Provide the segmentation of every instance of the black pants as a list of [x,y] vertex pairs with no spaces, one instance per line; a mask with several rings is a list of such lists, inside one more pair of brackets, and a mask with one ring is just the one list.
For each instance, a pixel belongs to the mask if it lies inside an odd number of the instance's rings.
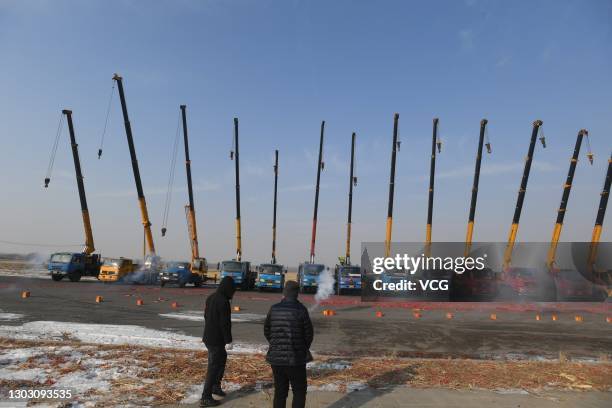
[[213,388],[221,386],[221,382],[224,372],[227,359],[227,353],[224,345],[217,346],[207,345],[208,353],[208,363],[202,398],[212,398],[212,394]]
[[276,408],[285,408],[287,396],[288,396],[289,385],[290,383],[293,394],[293,399],[292,408],[304,408],[305,406],[307,387],[306,365],[296,366],[282,366],[272,365],[275,389],[273,407]]

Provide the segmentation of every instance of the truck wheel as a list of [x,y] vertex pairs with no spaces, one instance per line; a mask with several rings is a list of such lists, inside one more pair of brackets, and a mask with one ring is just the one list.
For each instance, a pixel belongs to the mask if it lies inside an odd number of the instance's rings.
[[184,288],[186,286],[186,282],[182,280],[180,281],[179,282],[179,286],[180,288]]
[[65,275],[57,274],[52,274],[51,276],[53,281],[55,281],[57,282],[62,280],[64,276]]
[[248,290],[249,286],[249,284],[247,280],[243,280],[243,282],[241,284],[241,290],[245,291]]
[[165,285],[165,282],[163,281],[160,282],[160,286],[162,289]]
[[198,288],[202,287],[202,283],[203,283],[201,278],[199,278],[194,281],[194,287]]
[[81,277],[81,273],[79,272],[75,272],[68,275],[68,276],[71,282],[76,282],[80,281]]

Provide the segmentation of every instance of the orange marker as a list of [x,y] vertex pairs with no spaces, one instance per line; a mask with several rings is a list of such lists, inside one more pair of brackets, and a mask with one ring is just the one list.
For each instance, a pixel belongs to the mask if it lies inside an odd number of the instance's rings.
[[140,306],[144,305],[144,303],[142,299],[137,299],[136,304],[136,305]]
[[24,298],[29,298],[30,296],[30,292],[28,291],[22,291],[21,294],[21,298],[26,299]]
[[95,300],[97,304],[98,303],[104,302],[103,301],[103,297],[101,296],[96,296]]
[[490,315],[490,319],[493,320],[497,320],[497,315],[493,313],[493,314]]

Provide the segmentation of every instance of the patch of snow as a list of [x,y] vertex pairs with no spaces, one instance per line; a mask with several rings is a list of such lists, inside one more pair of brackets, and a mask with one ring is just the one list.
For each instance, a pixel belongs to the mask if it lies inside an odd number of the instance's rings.
[[318,385],[320,386],[309,385],[307,390],[308,392],[315,391],[339,392],[340,390],[340,385],[336,383],[326,383],[328,384]]
[[185,397],[180,401],[180,404],[193,404],[198,403],[202,395],[203,387],[203,385],[192,385],[187,389],[185,393]]
[[[200,337],[184,335],[179,333],[156,330],[134,325],[85,324],[81,323],[44,321],[31,321],[19,326],[0,326],[0,337],[27,340],[62,340],[67,335],[85,343],[120,345],[134,345],[165,348],[173,348],[193,350],[202,350],[206,349]],[[267,349],[267,345],[257,345],[245,343],[235,343],[230,353],[264,353]],[[72,348],[68,346],[56,348],[60,351],[71,352]]]
[[[0,326],[0,336],[17,339],[32,340],[61,340],[67,334],[71,337],[87,343],[120,345],[125,344],[169,348],[201,349],[203,346],[200,339],[196,337],[150,329],[133,325],[90,324],[66,322],[42,321],[25,322],[22,326]],[[65,350],[71,350],[68,345]]]
[[[177,319],[182,320],[194,321],[203,322],[204,320],[203,311],[185,311],[183,312],[178,312],[159,314],[160,317]],[[232,313],[231,321],[239,323],[244,322],[263,322],[266,316],[261,314],[243,313]]]
[[22,314],[8,313],[2,312],[0,309],[0,321],[10,321],[22,319],[25,316]]
[[342,360],[330,360],[328,361],[317,361],[311,362],[307,364],[307,368],[313,370],[343,370],[348,369],[352,366],[350,362]]
[[525,390],[521,389],[498,389],[494,390],[494,392],[499,394],[508,395],[530,395],[528,394],[530,393]]
[[361,382],[357,381],[353,381],[346,384],[346,392],[348,393],[362,390],[367,388],[368,387],[366,383]]

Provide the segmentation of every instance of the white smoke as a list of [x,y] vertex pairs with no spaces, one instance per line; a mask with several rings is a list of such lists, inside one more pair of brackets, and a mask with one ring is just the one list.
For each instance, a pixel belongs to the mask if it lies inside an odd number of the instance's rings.
[[326,268],[320,273],[318,282],[317,291],[314,297],[315,303],[311,309],[312,310],[316,308],[320,303],[322,301],[327,299],[333,294],[334,290],[335,279],[332,272],[329,268]]

